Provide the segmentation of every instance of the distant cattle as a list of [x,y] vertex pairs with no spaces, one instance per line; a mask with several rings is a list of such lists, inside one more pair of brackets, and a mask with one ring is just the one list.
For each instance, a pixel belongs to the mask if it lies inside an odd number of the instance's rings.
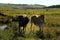
[[22,16],[23,15],[19,16],[18,16],[14,19],[12,20],[19,23],[19,32],[21,32],[21,27],[23,27],[23,32],[26,27],[29,21],[28,17],[26,15]]
[[33,24],[39,26],[40,30],[41,31],[42,31],[42,27],[44,23],[44,15],[34,15],[36,16],[32,16],[31,19],[31,29]]

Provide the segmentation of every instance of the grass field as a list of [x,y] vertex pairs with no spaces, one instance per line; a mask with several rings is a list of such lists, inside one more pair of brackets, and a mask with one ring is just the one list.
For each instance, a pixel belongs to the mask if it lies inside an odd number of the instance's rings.
[[[25,14],[24,13],[28,15],[29,19],[31,19],[31,16],[34,15],[38,14],[39,15],[44,14],[45,16],[45,24],[43,28],[44,39],[41,39],[37,37],[40,36],[35,34],[39,29],[39,28],[40,27],[36,26],[33,25],[32,29],[34,30],[34,34],[31,33],[32,34],[29,34],[30,32],[31,23],[29,22],[26,28],[25,37],[21,37],[19,36],[13,37],[16,32],[19,32],[17,31],[18,29],[18,23],[16,22],[12,22],[8,24],[7,24],[9,29],[4,30],[0,30],[0,40],[60,40],[60,8],[50,8],[48,9],[39,9],[31,10],[32,9],[27,10],[29,9],[25,10],[26,9],[22,10],[24,9],[20,10],[8,9],[1,9],[0,12],[1,12],[7,15],[15,17],[21,15]],[[48,38],[48,35],[50,35],[50,38]],[[15,29],[16,29],[16,30],[15,31]]]

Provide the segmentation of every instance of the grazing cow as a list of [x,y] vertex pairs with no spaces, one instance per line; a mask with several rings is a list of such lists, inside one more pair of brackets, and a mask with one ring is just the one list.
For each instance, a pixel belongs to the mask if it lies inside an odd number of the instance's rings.
[[10,19],[13,19],[13,16],[10,16],[0,13],[0,24],[7,24],[11,22],[12,20]]
[[11,23],[13,19],[13,16],[6,16],[8,17],[4,19],[6,19],[5,24]]
[[19,32],[21,32],[21,27],[23,27],[23,32],[26,27],[29,21],[28,17],[25,15],[24,16],[20,15],[22,16],[17,16],[16,19],[14,19],[12,20],[19,23]]
[[41,31],[42,31],[42,27],[44,23],[44,15],[34,15],[36,16],[32,16],[31,19],[31,29],[33,24],[39,26],[40,30]]

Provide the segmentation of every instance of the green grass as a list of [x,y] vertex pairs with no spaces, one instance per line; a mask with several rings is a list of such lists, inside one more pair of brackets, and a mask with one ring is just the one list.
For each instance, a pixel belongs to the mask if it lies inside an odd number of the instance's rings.
[[[60,8],[58,9],[59,8],[54,8],[52,9],[53,8],[48,9],[48,11],[45,10],[47,9],[42,9],[28,10],[21,10],[17,9],[19,10],[9,9],[2,9],[2,12],[0,9],[1,12],[7,15],[14,16],[15,18],[17,14],[17,16],[22,15],[25,13],[27,14],[30,19],[32,15],[34,15],[38,14],[39,15],[44,14],[45,16],[45,24],[43,28],[43,31],[45,39],[43,40],[48,40],[47,36],[45,36],[49,33],[50,34],[52,38],[49,38],[49,40],[60,40],[60,35],[58,36],[56,36],[56,32],[60,32]],[[4,30],[0,30],[0,40],[10,40],[8,39],[13,40],[39,40],[39,38],[37,38],[35,34],[29,34],[30,32],[31,23],[29,22],[26,28],[25,36],[27,36],[25,38],[23,37],[16,36],[18,37],[14,38],[13,39],[14,33],[18,32],[18,23],[16,22],[12,22],[8,24],[7,24],[9,29]],[[34,31],[34,33],[39,30],[39,27],[38,26],[34,26],[34,24],[32,28]],[[15,29],[16,27],[16,31]],[[9,11],[6,11],[7,10]],[[3,21],[4,21],[4,20],[3,19]],[[38,34],[38,36],[39,36],[39,35]]]

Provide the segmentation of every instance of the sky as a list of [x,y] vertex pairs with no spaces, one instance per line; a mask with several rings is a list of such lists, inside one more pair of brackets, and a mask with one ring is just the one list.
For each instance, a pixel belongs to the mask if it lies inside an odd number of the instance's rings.
[[38,4],[48,6],[55,5],[59,4],[60,6],[60,0],[0,0],[0,3],[6,3],[17,4]]

